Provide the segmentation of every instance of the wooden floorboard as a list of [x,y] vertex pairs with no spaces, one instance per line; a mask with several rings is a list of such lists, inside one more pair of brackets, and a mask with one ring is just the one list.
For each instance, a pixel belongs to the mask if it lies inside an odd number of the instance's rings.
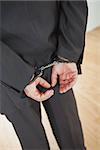
[[86,38],[86,42],[84,58],[82,66],[83,74],[84,75],[79,76],[78,82],[77,83],[74,88],[75,93],[80,116],[81,119],[84,132],[85,140],[88,150],[100,150],[100,28],[97,28],[91,32],[87,33]]

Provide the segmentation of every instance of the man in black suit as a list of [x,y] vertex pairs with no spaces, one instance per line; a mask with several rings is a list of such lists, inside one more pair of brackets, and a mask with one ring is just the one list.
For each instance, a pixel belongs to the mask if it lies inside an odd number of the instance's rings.
[[[0,1],[1,10],[0,39],[0,94],[1,92],[0,101],[0,112],[6,116],[12,124],[20,141],[22,148],[26,150],[39,149],[45,150],[50,148],[45,132],[44,128],[41,122],[41,116],[40,101],[44,106],[46,111],[54,134],[60,149],[67,150],[81,150],[85,149],[84,141],[81,124],[78,114],[76,103],[72,88],[76,82],[78,74],[81,74],[81,65],[83,58],[84,49],[85,41],[85,33],[86,29],[87,19],[88,10],[86,1]],[[49,64],[54,61],[56,59],[56,64],[44,70],[44,74],[34,80],[34,75],[36,70],[42,66]],[[58,63],[56,58],[60,58]]]

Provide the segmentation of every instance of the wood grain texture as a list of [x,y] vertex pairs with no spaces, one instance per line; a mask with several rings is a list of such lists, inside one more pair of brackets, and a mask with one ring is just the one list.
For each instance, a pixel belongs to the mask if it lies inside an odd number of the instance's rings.
[[[86,34],[86,42],[85,49],[84,58],[82,66],[82,70],[83,74],[81,75],[79,75],[78,80],[75,86],[74,87],[75,94],[77,102],[79,113],[82,124],[87,150],[100,150],[100,27],[99,27],[94,30]],[[0,150],[21,150],[20,144],[18,139],[11,124],[5,117],[0,115]],[[52,129],[51,128],[44,109],[42,105],[41,104],[42,112],[42,121],[45,127],[45,128],[49,142],[50,142],[51,150],[57,150],[59,149],[57,145],[56,141],[52,133]]]
[[82,67],[83,73],[83,75],[79,76],[78,82],[77,83],[74,88],[75,93],[77,101],[79,112],[82,123],[83,126],[85,139],[88,150],[100,150],[100,27],[97,28],[91,32],[87,33],[86,38],[86,42],[84,58]]

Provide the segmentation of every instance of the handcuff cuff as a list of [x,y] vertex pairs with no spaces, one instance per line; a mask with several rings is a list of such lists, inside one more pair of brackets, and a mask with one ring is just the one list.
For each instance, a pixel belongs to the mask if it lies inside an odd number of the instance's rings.
[[[40,68],[35,68],[34,74],[32,75],[31,79],[26,86],[35,81],[37,78],[42,76],[44,72],[44,70],[55,65],[59,63],[71,63],[71,61],[69,61],[69,60],[58,55],[59,56],[54,57],[52,62],[44,66],[38,67]],[[26,96],[24,92],[23,90],[22,97],[25,97]],[[51,88],[51,87],[50,86],[50,88]]]
[[39,68],[35,69],[35,71],[31,79],[28,84],[35,81],[37,78],[42,76],[44,72],[44,70],[55,65],[59,63],[71,63],[69,60],[60,56],[56,56],[53,60],[54,61],[44,66],[42,66]]

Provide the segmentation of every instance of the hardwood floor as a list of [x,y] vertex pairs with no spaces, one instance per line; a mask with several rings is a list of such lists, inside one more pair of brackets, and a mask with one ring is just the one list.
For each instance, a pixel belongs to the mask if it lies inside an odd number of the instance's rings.
[[82,122],[83,127],[85,136],[85,139],[88,150],[100,150],[100,27],[94,30],[86,35],[86,42],[84,58],[83,65],[82,64],[83,75],[80,76],[76,85],[74,88],[74,90],[76,94],[77,102],[81,120]]
[[[81,75],[79,75],[78,80],[75,86],[74,87],[75,94],[77,102],[79,113],[83,128],[86,146],[87,148],[87,150],[99,150],[100,148],[100,27],[99,27],[94,30],[86,34],[86,44],[85,49],[84,58],[82,66],[83,74]],[[13,128],[11,124],[5,117],[0,115],[0,150],[21,150],[21,148],[18,140]],[[48,121],[47,118],[45,111],[42,105],[41,104],[42,110],[42,121],[44,125],[48,138],[49,141],[51,146],[51,150],[57,150],[59,149],[56,142],[54,137],[52,133],[52,130]]]

